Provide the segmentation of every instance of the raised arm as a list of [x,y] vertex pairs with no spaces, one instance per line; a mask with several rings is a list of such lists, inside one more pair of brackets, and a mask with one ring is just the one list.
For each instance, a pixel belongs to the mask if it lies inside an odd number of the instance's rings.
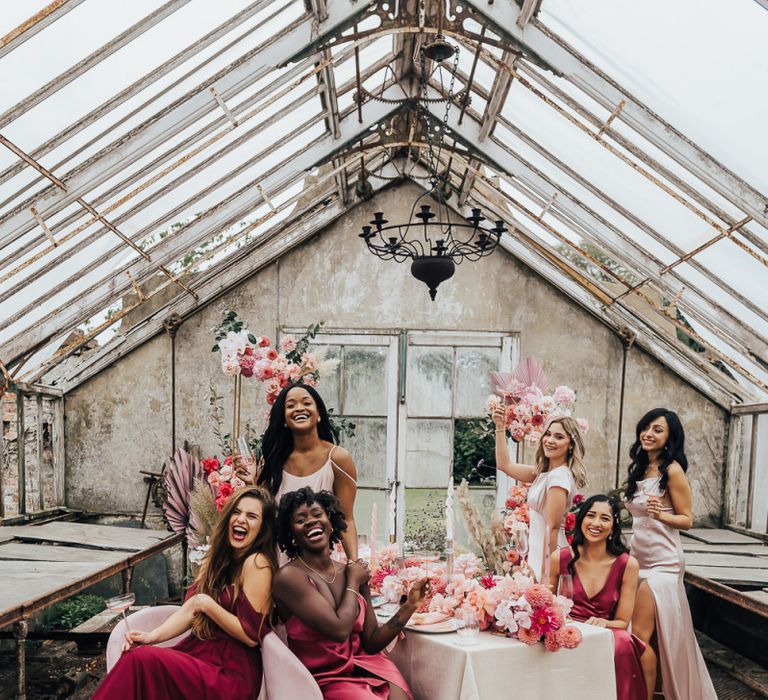
[[360,585],[367,582],[369,575],[361,564],[354,562],[347,566],[346,586],[341,600],[335,608],[309,581],[305,573],[292,566],[285,566],[276,573],[273,589],[273,596],[282,606],[317,632],[336,642],[342,642],[349,637],[359,612],[359,603],[357,595]]
[[558,550],[558,534],[564,520],[567,508],[568,491],[564,488],[557,486],[552,486],[547,491],[544,512],[544,517],[549,534],[549,551],[544,553],[544,556],[551,556],[554,552]]
[[384,625],[379,625],[372,607],[369,587],[366,585],[360,588],[366,600],[367,604],[365,620],[361,636],[361,643],[366,653],[375,654],[386,648],[397,636],[418,608],[425,596],[428,589],[428,579],[424,578],[411,587],[406,600],[395,614]]
[[674,462],[669,465],[667,473],[668,477],[667,490],[675,513],[668,513],[661,510],[659,498],[649,498],[648,505],[648,512],[651,517],[675,529],[682,530],[687,530],[691,528],[693,523],[692,512],[692,495],[691,488],[684,471],[678,463]]
[[528,465],[512,462],[509,454],[509,450],[506,438],[506,410],[504,405],[495,408],[493,414],[493,420],[495,427],[495,456],[497,469],[515,479],[526,483],[530,483],[535,479],[536,475],[534,467]]
[[333,451],[332,460],[335,465],[334,472],[334,492],[346,517],[347,528],[342,537],[342,544],[348,560],[352,561],[358,558],[358,537],[356,525],[354,518],[354,506],[357,489],[357,471],[353,460],[349,452],[341,447],[336,447]]

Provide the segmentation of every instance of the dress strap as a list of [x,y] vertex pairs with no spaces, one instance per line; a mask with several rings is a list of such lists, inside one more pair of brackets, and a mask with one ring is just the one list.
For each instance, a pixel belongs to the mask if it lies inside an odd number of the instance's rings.
[[334,445],[329,453],[328,460],[333,468],[334,468],[340,473],[347,477],[351,482],[357,486],[357,481],[338,465],[333,461],[331,456],[333,451],[336,447],[336,445]]
[[619,555],[614,563],[608,577],[614,576],[619,583],[622,579],[629,559],[629,554],[623,553]]

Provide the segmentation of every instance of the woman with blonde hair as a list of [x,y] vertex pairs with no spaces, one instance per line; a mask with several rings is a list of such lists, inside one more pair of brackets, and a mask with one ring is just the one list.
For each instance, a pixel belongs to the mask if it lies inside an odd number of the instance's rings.
[[[261,687],[262,673],[260,642],[270,630],[268,619],[272,609],[271,584],[276,565],[273,534],[275,507],[271,495],[262,487],[252,486],[237,490],[225,504],[211,536],[211,547],[182,607],[151,632],[134,630],[127,633],[123,655],[96,691],[95,699],[169,700],[229,698],[246,700],[256,697]],[[171,648],[152,646],[173,638],[189,630],[191,634]]]
[[506,440],[506,408],[502,405],[495,409],[493,415],[496,443],[495,452],[497,468],[514,479],[529,484],[528,499],[530,523],[528,541],[528,565],[538,582],[547,581],[550,557],[560,547],[568,546],[564,528],[564,520],[578,488],[583,488],[586,483],[586,470],[583,460],[585,452],[582,437],[576,420],[568,415],[551,418],[537,448],[534,466],[512,462]]

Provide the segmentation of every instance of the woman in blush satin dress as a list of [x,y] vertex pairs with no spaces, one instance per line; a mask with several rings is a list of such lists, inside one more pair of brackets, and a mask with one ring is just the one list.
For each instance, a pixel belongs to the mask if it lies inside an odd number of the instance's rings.
[[716,700],[717,697],[696,639],[683,583],[684,557],[679,531],[689,529],[692,524],[692,496],[686,473],[688,465],[684,449],[684,432],[678,416],[665,408],[657,408],[644,415],[637,425],[635,442],[630,449],[631,463],[624,494],[626,505],[633,517],[633,534],[630,550],[640,564],[640,582],[632,622],[632,631],[648,644],[656,637],[661,674],[661,689],[666,700]]
[[414,584],[397,613],[384,625],[379,626],[372,608],[368,583],[370,575],[367,563],[360,559],[345,565],[330,559],[331,548],[340,538],[345,525],[344,516],[334,495],[328,492],[314,493],[307,487],[283,496],[278,513],[277,536],[279,546],[291,557],[291,561],[276,573],[273,590],[279,615],[284,620],[290,649],[307,667],[319,685],[326,700],[412,700],[410,689],[395,665],[383,650],[394,640],[416,610],[429,588],[426,578]]
[[586,469],[583,462],[584,444],[576,420],[568,416],[552,418],[543,434],[535,456],[535,466],[513,463],[510,458],[506,437],[506,409],[504,405],[494,409],[493,418],[495,425],[496,445],[495,452],[497,468],[514,479],[529,484],[528,497],[530,523],[529,534],[528,565],[537,581],[547,580],[550,558],[557,549],[568,545],[564,528],[564,520],[578,489],[586,484]]
[[[574,606],[569,614],[573,619],[612,630],[614,638],[614,663],[618,700],[648,700],[652,697],[655,666],[652,659],[650,664],[644,663],[643,657],[647,647],[640,639],[628,631],[636,595],[639,566],[637,560],[629,555],[628,550],[622,539],[619,515],[621,506],[606,495],[598,494],[585,500],[577,514],[574,536],[570,547],[563,548],[553,554],[550,583],[554,591],[560,575],[572,575]],[[651,685],[648,691],[647,680]]]
[[[237,490],[225,504],[211,537],[211,547],[183,606],[152,632],[128,631],[125,651],[93,695],[97,700],[212,700],[220,698],[250,700],[258,695],[262,678],[260,642],[271,629],[267,618],[272,607],[271,594],[272,573],[276,568],[273,538],[274,502],[265,489],[252,486]],[[192,633],[173,647],[163,648],[152,645],[175,637],[190,629]]]
[[[353,516],[357,487],[356,481],[357,475],[355,464],[349,452],[336,444],[337,438],[323,400],[313,387],[305,384],[289,384],[280,393],[271,408],[269,422],[263,438],[264,464],[257,478],[258,483],[270,490],[278,504],[285,493],[308,487],[317,492],[327,490],[336,494],[346,518],[347,528],[343,535],[342,545],[349,560],[357,558],[357,531]],[[279,565],[284,565],[289,559],[278,552]]]

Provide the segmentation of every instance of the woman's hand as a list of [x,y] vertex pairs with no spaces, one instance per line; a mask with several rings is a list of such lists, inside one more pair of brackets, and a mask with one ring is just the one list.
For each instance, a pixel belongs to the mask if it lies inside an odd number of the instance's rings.
[[406,603],[415,607],[418,608],[421,603],[429,593],[431,585],[427,577],[416,582],[411,588],[408,593]]
[[234,474],[239,478],[247,485],[255,485],[258,472],[256,461],[249,457],[238,455],[234,459],[235,469]]
[[350,562],[346,565],[347,573],[347,583],[352,587],[359,587],[369,582],[371,576],[369,563],[363,559],[357,559],[357,560]]
[[658,520],[662,512],[662,503],[660,498],[655,496],[649,496],[646,505],[646,509],[648,516],[654,519]]
[[136,630],[131,630],[126,633],[125,638],[125,642],[122,649],[124,652],[130,649],[136,644],[149,645],[156,643],[157,640],[154,632],[147,632]]
[[494,423],[497,430],[506,429],[506,405],[502,404],[495,407],[492,414],[492,419]]
[[606,628],[608,627],[608,623],[609,621],[603,618],[594,617],[590,617],[590,618],[586,620],[586,624],[588,624],[599,627]]

